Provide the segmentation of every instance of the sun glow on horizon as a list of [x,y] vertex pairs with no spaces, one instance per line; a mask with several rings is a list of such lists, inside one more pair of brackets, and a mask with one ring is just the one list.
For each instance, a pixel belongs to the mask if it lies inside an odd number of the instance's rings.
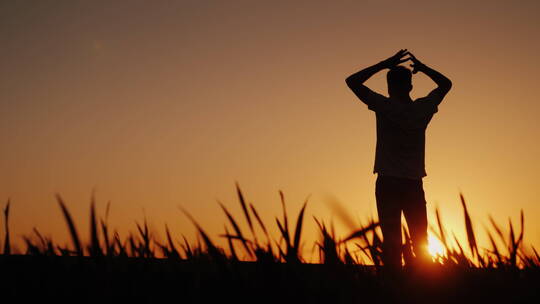
[[431,256],[435,258],[435,257],[444,255],[446,252],[444,245],[440,242],[438,238],[432,235],[428,235],[428,251]]

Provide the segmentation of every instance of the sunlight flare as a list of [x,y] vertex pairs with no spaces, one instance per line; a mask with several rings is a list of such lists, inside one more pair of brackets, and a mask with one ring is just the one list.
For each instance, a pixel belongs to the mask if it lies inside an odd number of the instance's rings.
[[444,245],[440,242],[438,238],[432,235],[428,235],[428,250],[429,254],[433,257],[441,256],[445,254],[446,250],[444,247]]

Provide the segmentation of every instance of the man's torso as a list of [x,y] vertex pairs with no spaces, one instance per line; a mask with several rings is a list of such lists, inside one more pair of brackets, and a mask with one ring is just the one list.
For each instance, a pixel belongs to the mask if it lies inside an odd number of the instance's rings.
[[377,140],[374,172],[383,175],[414,179],[420,179],[426,175],[425,166],[425,131],[433,115],[437,110],[432,107],[426,100],[419,100],[407,103],[401,103],[388,98],[388,107],[383,111],[376,111],[377,129]]

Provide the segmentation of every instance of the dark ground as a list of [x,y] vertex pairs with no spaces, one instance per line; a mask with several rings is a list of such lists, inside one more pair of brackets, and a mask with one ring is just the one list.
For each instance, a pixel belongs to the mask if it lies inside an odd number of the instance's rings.
[[194,261],[130,258],[90,258],[46,256],[12,255],[0,257],[0,303],[54,302],[87,303],[229,303],[399,303],[540,303],[540,269],[516,270],[500,270],[464,269],[445,267],[422,272],[407,269],[401,274],[386,275],[369,266],[267,263],[242,262],[221,264],[208,261]]

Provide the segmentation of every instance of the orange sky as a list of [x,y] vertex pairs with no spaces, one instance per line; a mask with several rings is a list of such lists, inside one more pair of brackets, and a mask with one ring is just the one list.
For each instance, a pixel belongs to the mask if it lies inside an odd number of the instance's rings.
[[[269,226],[274,224],[273,217],[280,215],[278,189],[284,190],[290,212],[296,213],[307,195],[312,194],[307,211],[306,238],[316,235],[312,215],[329,221],[333,214],[326,203],[329,197],[337,197],[354,218],[364,219],[375,214],[373,165],[375,146],[375,116],[345,87],[345,77],[393,54],[400,48],[409,48],[421,61],[448,76],[454,85],[427,130],[425,191],[431,213],[438,204],[449,227],[461,236],[463,225],[458,195],[463,191],[481,237],[490,214],[503,225],[509,216],[517,223],[520,209],[525,211],[526,243],[540,245],[539,123],[540,102],[537,98],[540,44],[540,4],[536,1],[450,1],[446,2],[416,1],[398,4],[394,1],[272,1],[265,4],[259,1],[115,1],[61,1],[47,2],[3,1],[0,5],[0,139],[2,146],[0,161],[0,200],[13,200],[11,228],[16,237],[30,233],[33,226],[62,243],[68,235],[53,193],[61,193],[79,224],[79,228],[86,234],[90,193],[95,188],[101,214],[108,200],[112,201],[110,223],[124,233],[146,214],[157,231],[167,222],[174,232],[194,237],[194,229],[176,206],[187,208],[216,239],[227,220],[216,202],[218,198],[240,217],[233,182],[238,181]],[[412,97],[423,96],[435,86],[424,76],[416,74]],[[386,94],[385,76],[383,72],[367,82],[373,89]]]

